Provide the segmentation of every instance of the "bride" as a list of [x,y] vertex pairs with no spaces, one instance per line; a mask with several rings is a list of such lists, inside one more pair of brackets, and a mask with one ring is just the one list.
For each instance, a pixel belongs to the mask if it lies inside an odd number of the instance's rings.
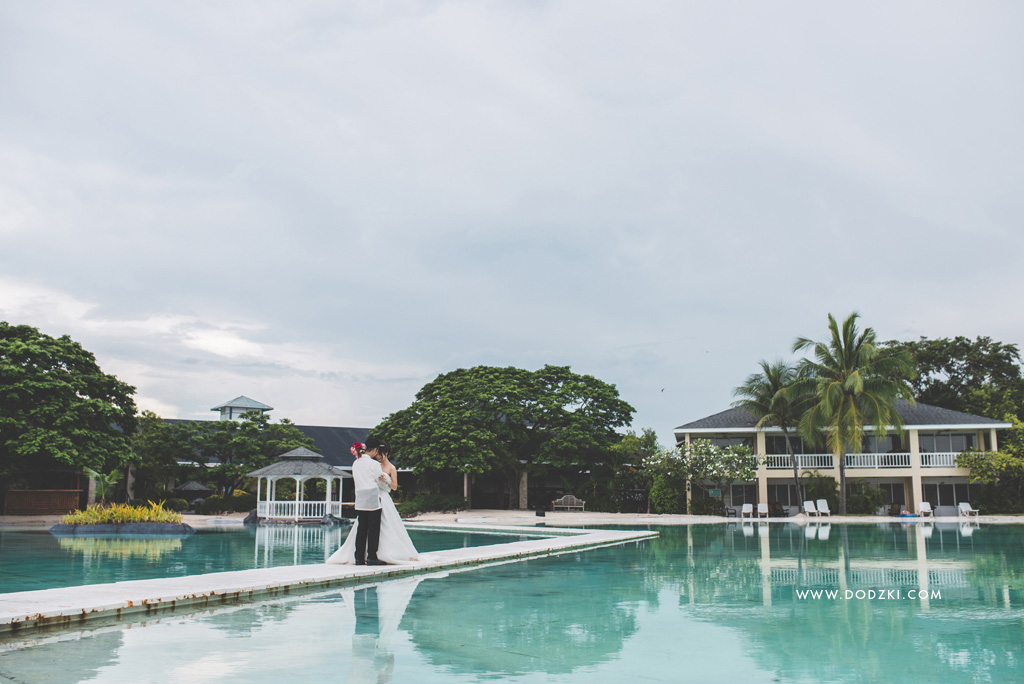
[[[389,564],[409,563],[419,560],[417,552],[406,530],[388,491],[381,491],[380,498],[382,512],[380,534],[377,558]],[[352,527],[343,545],[326,560],[330,564],[355,564],[355,542],[358,524],[358,520]],[[397,469],[389,460],[389,447],[382,443],[378,450],[378,458],[390,491],[397,489],[398,485]],[[358,457],[363,445],[355,442],[350,450]]]

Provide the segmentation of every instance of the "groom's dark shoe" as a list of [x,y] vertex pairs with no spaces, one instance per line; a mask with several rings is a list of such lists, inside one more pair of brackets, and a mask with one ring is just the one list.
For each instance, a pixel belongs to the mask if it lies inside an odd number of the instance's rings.
[[366,564],[367,565],[380,566],[387,565],[387,563],[378,559],[367,559]]
[[366,565],[366,561],[364,560],[356,560],[355,563],[355,565]]

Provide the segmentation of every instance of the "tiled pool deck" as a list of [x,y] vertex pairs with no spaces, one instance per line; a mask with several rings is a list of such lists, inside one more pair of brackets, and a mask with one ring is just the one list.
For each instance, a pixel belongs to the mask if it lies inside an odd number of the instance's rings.
[[156,614],[181,608],[193,609],[294,593],[379,581],[392,578],[504,562],[632,542],[657,536],[658,532],[505,526],[488,524],[434,523],[408,523],[413,526],[439,530],[480,531],[521,535],[545,535],[537,539],[427,553],[416,563],[385,566],[305,565],[247,570],[10,593],[0,595],[0,636],[43,627],[78,626],[103,618],[116,619]]

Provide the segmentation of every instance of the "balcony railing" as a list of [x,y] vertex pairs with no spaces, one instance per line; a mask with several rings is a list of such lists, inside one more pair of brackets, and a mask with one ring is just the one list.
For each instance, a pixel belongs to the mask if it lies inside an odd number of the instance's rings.
[[886,453],[882,454],[846,454],[846,467],[850,469],[859,468],[871,468],[875,469],[888,468],[909,468],[911,464],[911,457],[910,453]]
[[942,452],[938,453],[921,453],[921,466],[924,468],[935,468],[944,467],[949,468],[956,467],[956,457],[960,454],[956,452]]
[[[911,454],[907,452],[901,453],[869,454],[847,454],[845,458],[847,469],[870,469],[911,468]],[[955,468],[957,453],[949,453],[920,453],[922,468]],[[797,454],[799,469],[832,469],[834,461],[832,454]],[[788,454],[766,456],[766,468],[770,470],[792,469],[791,458]]]
[[[797,454],[798,467],[801,469],[831,469],[833,466],[833,454]],[[790,455],[786,454],[780,455],[768,455],[766,458],[766,467],[769,469],[792,469],[792,463]]]

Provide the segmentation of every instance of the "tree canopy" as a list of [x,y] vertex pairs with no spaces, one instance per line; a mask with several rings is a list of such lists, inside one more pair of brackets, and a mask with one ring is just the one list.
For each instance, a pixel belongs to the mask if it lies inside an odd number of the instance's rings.
[[93,355],[68,336],[53,338],[27,325],[13,325],[0,321],[0,477],[11,477],[21,473],[45,471],[56,467],[89,468],[99,471],[121,466],[131,455],[130,437],[136,426],[135,388],[102,371]]
[[911,382],[918,400],[923,403],[982,416],[1000,419],[1009,412],[1024,420],[1024,376],[1022,376],[1020,351],[1016,345],[997,342],[988,337],[978,337],[973,341],[963,336],[952,338],[929,339],[924,337],[912,342],[886,341],[885,348],[908,352],[913,358],[918,374]]
[[620,398],[616,387],[591,376],[573,373],[568,366],[546,366],[538,370],[481,366],[444,373],[421,388],[410,406],[388,416],[371,432],[390,444],[403,465],[419,473],[449,471],[477,474],[497,471],[509,474],[543,471],[547,467],[575,467],[590,463],[620,439],[615,430],[630,424],[634,409]]

